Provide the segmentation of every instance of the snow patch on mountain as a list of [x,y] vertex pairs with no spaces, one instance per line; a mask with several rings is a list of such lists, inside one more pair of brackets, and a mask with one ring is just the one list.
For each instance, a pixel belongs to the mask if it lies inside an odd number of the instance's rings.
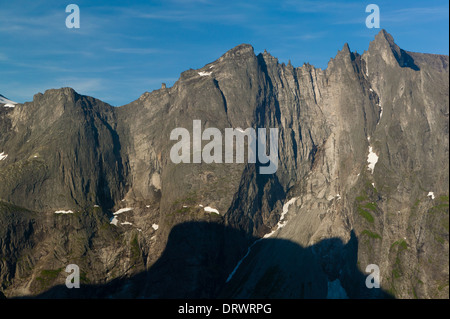
[[8,99],[1,95],[0,96],[0,104],[4,104],[3,106],[5,107],[14,108],[17,103]]
[[117,226],[118,220],[115,216],[112,218],[111,217],[110,224],[114,224],[113,225]]
[[114,213],[112,214],[115,215],[119,215],[119,214],[133,210],[133,208],[123,208],[121,209],[120,209]]
[[201,76],[209,76],[213,73],[211,72],[201,72],[203,71],[197,73]]
[[[116,216],[118,216],[120,214],[133,210],[133,208],[122,208],[112,214],[115,215],[110,220],[110,224],[117,226],[118,220]],[[123,225],[124,225],[124,223],[120,223]],[[128,224],[126,221],[125,224]]]
[[215,213],[220,215],[219,211],[216,209],[212,208],[208,206],[204,208],[204,211],[212,213]]
[[55,214],[73,214],[73,211],[69,210],[65,211],[63,210],[59,210],[61,211],[55,211]]
[[285,217],[285,216],[288,212],[289,206],[293,204],[298,198],[299,197],[295,197],[293,198],[292,198],[287,202],[283,205],[282,213],[278,222],[277,225],[276,229],[269,233],[264,236],[264,238],[268,238],[272,236],[275,232],[282,228],[286,225],[287,221],[283,221]]
[[378,156],[373,150],[372,146],[369,146],[369,152],[367,160],[368,164],[368,169],[371,170],[372,175],[374,170],[374,169],[379,157]]
[[259,242],[265,239],[270,237],[278,230],[286,225],[286,221],[283,222],[284,218],[288,211],[289,206],[293,204],[298,198],[299,197],[295,197],[286,202],[283,206],[282,213],[276,229],[271,232],[267,234],[262,238],[260,238],[254,242],[249,247],[246,254],[239,261],[233,270],[228,277],[226,281],[227,282],[229,282],[232,278],[236,272],[237,270],[245,259],[250,253],[252,248]]

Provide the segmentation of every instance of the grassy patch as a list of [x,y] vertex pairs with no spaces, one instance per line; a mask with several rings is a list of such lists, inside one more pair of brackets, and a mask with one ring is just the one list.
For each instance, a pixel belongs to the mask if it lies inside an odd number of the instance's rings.
[[429,212],[432,213],[448,213],[449,209],[449,204],[443,203],[439,203],[441,204],[436,205],[431,208],[430,208]]
[[449,230],[449,220],[447,219],[442,219],[441,221],[441,225],[445,230],[448,234]]
[[446,243],[445,242],[444,238],[440,237],[442,236],[436,235],[435,234],[434,238],[438,243],[442,244]]
[[141,252],[138,241],[137,235],[135,235],[131,241],[130,244],[131,260],[135,262],[139,260],[141,256]]
[[61,272],[63,268],[57,268],[59,269],[51,270],[42,270],[40,276],[36,278],[40,285],[40,290],[48,289]]
[[445,287],[449,286],[449,282],[445,282],[441,284],[440,284],[437,289],[440,291],[442,291]]
[[370,223],[372,223],[374,222],[374,218],[369,212],[365,210],[360,207],[357,208],[359,214]]
[[402,267],[403,269],[402,264],[400,258],[401,253],[406,250],[408,249],[408,245],[405,240],[399,240],[394,242],[391,246],[391,250],[397,247],[397,249],[395,261],[393,264],[392,275],[393,280],[400,278],[403,274]]
[[405,250],[409,247],[408,246],[405,240],[400,240],[395,242],[391,245],[391,249],[393,249],[397,244],[399,248],[399,252],[403,250]]
[[359,215],[365,219],[368,223],[374,223],[374,215],[371,213],[376,213],[379,209],[373,197],[375,196],[373,192],[373,188],[372,184],[367,180],[364,185],[361,187],[359,195],[355,198],[355,202],[354,206]]
[[399,269],[393,269],[392,272],[394,278],[397,279],[401,277],[402,275]]
[[436,205],[430,208],[429,213],[437,213],[448,214],[449,210],[449,200],[447,195],[441,195],[436,201]]
[[196,191],[190,191],[185,197],[181,198],[178,199],[173,202],[172,205],[187,204],[195,204],[198,200],[198,196]]
[[361,235],[366,235],[370,238],[376,239],[380,239],[382,238],[379,234],[371,232],[371,231],[366,229],[362,231]]
[[90,282],[90,281],[87,277],[87,276],[86,272],[81,271],[80,274],[80,282],[85,284],[89,284]]
[[377,207],[375,203],[370,202],[365,204],[361,207],[369,209],[370,210],[375,212],[377,209]]
[[180,208],[174,211],[174,214],[182,214],[187,213],[191,210],[190,209],[189,207],[183,207],[181,208]]
[[412,295],[413,295],[415,299],[419,299],[416,292],[415,288],[413,286],[412,291]]
[[360,202],[368,200],[368,197],[365,195],[360,195],[362,196],[357,196],[356,199],[357,202]]

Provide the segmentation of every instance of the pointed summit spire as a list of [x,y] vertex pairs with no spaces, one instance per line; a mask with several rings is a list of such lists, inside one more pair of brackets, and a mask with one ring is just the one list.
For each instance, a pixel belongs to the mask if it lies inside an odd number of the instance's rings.
[[249,54],[254,54],[254,49],[252,45],[243,43],[243,44],[238,45],[235,47],[226,52],[225,55],[234,56],[239,56]]
[[343,50],[338,51],[336,58],[345,58],[350,57],[351,59],[351,51],[349,46],[348,43],[345,43],[342,49]]
[[351,51],[349,46],[348,43],[345,43],[342,50],[343,52],[347,52],[350,53]]
[[371,46],[373,42],[376,46],[383,46],[387,45],[391,47],[393,49],[397,51],[399,48],[396,44],[392,35],[388,33],[385,29],[383,29],[375,36],[375,40],[371,42]]
[[401,67],[409,67],[415,70],[420,69],[415,65],[414,61],[410,55],[396,44],[392,35],[388,33],[384,28],[375,36],[375,39],[370,43],[369,47],[368,54],[372,56],[382,56],[386,63],[391,65],[395,65],[397,64]]

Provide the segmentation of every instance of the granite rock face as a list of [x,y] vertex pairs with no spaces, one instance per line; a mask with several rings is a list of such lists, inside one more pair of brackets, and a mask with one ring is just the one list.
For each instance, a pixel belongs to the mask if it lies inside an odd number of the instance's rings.
[[[7,297],[29,296],[50,297],[209,298],[221,297],[254,298],[417,298],[448,298],[448,250],[449,142],[448,138],[449,82],[448,56],[408,52],[398,47],[390,34],[382,30],[362,55],[354,53],[346,43],[323,71],[308,64],[296,68],[282,63],[266,52],[256,55],[251,45],[241,44],[200,69],[184,71],[173,87],[144,93],[138,100],[117,108],[67,88],[36,94],[33,101],[10,108],[0,107],[0,288]],[[201,130],[216,128],[224,135],[225,128],[278,128],[278,168],[275,174],[259,174],[260,163],[172,163],[169,152],[176,141],[169,140],[173,128],[186,128],[193,135],[193,120],[201,120]],[[82,289],[65,289],[65,266],[76,263],[80,268]],[[367,289],[365,282],[367,265],[379,266],[381,289]]]

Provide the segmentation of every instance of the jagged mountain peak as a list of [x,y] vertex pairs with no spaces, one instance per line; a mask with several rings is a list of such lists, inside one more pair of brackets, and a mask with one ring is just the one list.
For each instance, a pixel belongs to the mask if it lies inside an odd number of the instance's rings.
[[407,67],[417,71],[419,68],[416,64],[413,59],[408,52],[400,48],[395,42],[393,36],[386,31],[387,30],[382,29],[375,37],[375,39],[370,43],[368,51],[364,52],[363,56],[374,56],[383,59],[385,63],[392,66]]
[[260,60],[262,58],[267,65],[274,64],[278,64],[278,58],[277,58],[271,54],[271,53],[266,50],[263,50],[265,51],[257,55]]
[[346,42],[343,46],[343,50],[342,48],[341,52],[350,53],[351,51],[349,44]]
[[395,42],[393,36],[386,31],[387,30],[382,29],[375,37],[375,39],[370,43],[369,47],[369,51],[387,51],[389,50],[396,53],[398,56],[400,53],[400,48]]
[[225,56],[238,56],[251,53],[254,53],[254,49],[252,45],[244,43],[242,44],[240,44],[229,50],[225,53]]
[[243,43],[244,44],[240,44],[229,50],[218,59],[219,62],[226,60],[236,60],[245,59],[249,57],[255,56],[254,49],[252,45]]
[[336,55],[334,58],[330,58],[330,61],[328,62],[327,69],[329,71],[333,70],[335,67],[340,68],[351,68],[351,62],[354,56],[354,55],[351,51],[350,47],[348,43],[345,43],[342,48],[341,50],[338,50]]
[[105,102],[90,96],[81,94],[71,87],[64,87],[56,89],[49,89],[42,93],[35,94],[33,97],[33,102],[35,106],[42,107],[50,111],[61,113],[72,110],[74,111],[82,109],[83,110],[87,110],[104,111],[109,110],[113,107]]
[[393,36],[384,29],[381,29],[377,35],[375,37],[375,42],[387,41],[390,45],[396,45],[394,40]]
[[[385,30],[381,30],[364,56],[365,61],[346,44],[331,61],[332,70],[326,73],[307,64],[297,69],[288,68],[267,52],[255,55],[252,45],[241,44],[228,51],[218,59],[198,69],[185,71],[173,87],[146,93],[125,107],[115,108],[68,88],[52,89],[36,95],[34,100],[12,112],[0,112],[0,257],[4,262],[0,274],[5,295],[36,294],[65,281],[62,277],[37,280],[47,273],[56,273],[72,261],[88,271],[85,278],[96,287],[90,296],[121,297],[157,297],[324,298],[331,295],[335,286],[351,298],[377,297],[377,289],[367,289],[363,275],[368,264],[379,264],[383,281],[380,291],[388,289],[397,297],[448,297],[448,197],[448,115],[448,58],[402,51]],[[259,164],[194,161],[195,148],[190,149],[190,162],[176,164],[169,157],[176,142],[169,137],[173,128],[184,128],[195,135],[193,119],[201,120],[201,128],[278,128],[277,172],[267,175],[258,174]],[[399,69],[400,62],[414,63],[420,60],[421,70]],[[29,220],[30,227],[17,232],[18,218]],[[231,236],[216,225],[225,225],[239,234]],[[12,204],[34,211],[31,218]],[[120,277],[128,279],[112,285],[101,285]],[[258,249],[248,249],[248,242],[254,240]],[[233,271],[233,279],[226,284],[227,277]],[[54,214],[70,210],[75,214]],[[187,224],[200,226],[186,229]]]
[[38,100],[42,98],[48,99],[49,98],[63,97],[68,98],[73,100],[80,96],[73,88],[69,87],[63,87],[56,89],[57,88],[48,89],[43,93],[38,93],[34,95],[33,100]]
[[335,58],[335,59],[351,57],[352,52],[351,51],[350,47],[348,43],[346,43],[342,46],[344,47],[339,51],[338,52]]

